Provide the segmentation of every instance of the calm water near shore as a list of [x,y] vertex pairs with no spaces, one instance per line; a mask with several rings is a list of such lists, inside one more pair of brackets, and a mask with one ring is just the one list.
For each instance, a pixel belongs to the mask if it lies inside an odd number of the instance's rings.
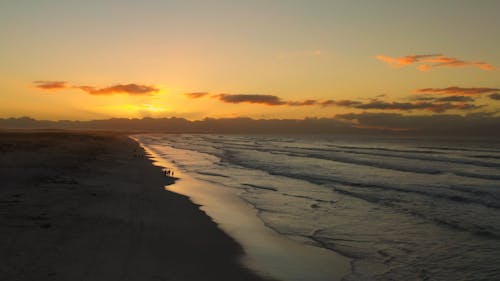
[[[279,267],[279,262],[306,249],[303,259],[318,265],[335,263],[337,274],[341,272],[345,280],[493,280],[500,275],[498,259],[500,255],[500,144],[493,141],[395,138],[341,137],[196,135],[156,135],[136,135],[138,140],[168,166],[174,168],[181,180],[169,188],[174,191],[185,194],[200,202],[216,222],[225,221],[230,233],[245,246],[252,266],[265,272],[274,270],[265,268],[267,256]],[[242,222],[248,222],[256,233],[265,233],[262,239],[254,239],[254,243],[242,241],[248,232]],[[227,209],[217,207],[218,202],[233,202],[229,209],[240,210],[244,217],[228,217]],[[268,252],[259,256],[258,244],[264,245],[271,238],[286,244],[274,248],[265,246]],[[319,271],[314,267],[297,268],[292,262],[283,262],[298,271],[287,276],[277,276],[289,280],[300,272]],[[322,276],[316,275],[315,280],[332,280],[325,277],[336,273],[324,271]],[[345,256],[324,254],[325,251]],[[296,247],[289,253],[282,250]]]

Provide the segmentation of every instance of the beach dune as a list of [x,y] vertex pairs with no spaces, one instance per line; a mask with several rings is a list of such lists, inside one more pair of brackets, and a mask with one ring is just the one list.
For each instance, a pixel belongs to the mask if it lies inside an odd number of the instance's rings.
[[159,167],[154,167],[141,148],[124,134],[81,132],[0,132],[0,261],[0,280],[107,280],[263,280],[240,265],[238,259],[243,253],[242,248],[219,228],[214,222],[186,197],[163,190],[165,185],[173,183],[173,179],[165,176]]

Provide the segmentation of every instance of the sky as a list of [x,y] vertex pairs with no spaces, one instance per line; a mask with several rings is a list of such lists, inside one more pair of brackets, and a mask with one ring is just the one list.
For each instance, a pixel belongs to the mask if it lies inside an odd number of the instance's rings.
[[241,117],[275,119],[346,116],[350,114],[393,114],[408,116],[426,115],[498,116],[500,109],[500,36],[498,36],[500,1],[474,0],[408,1],[368,0],[364,1],[306,0],[243,1],[229,0],[212,1],[96,0],[0,0],[0,118],[27,116],[49,120],[86,120],[110,118],[179,117],[190,119]]

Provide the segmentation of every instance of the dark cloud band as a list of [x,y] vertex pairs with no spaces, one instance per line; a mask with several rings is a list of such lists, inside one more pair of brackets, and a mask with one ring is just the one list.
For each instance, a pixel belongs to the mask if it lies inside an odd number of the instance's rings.
[[[478,109],[484,106],[469,103],[474,100],[468,97],[458,96],[453,96],[441,98],[430,97],[412,102],[408,102],[386,101],[378,99],[373,99],[368,102],[364,102],[355,100],[322,100],[310,99],[302,101],[288,101],[274,95],[254,94],[217,94],[210,96],[224,103],[238,104],[243,103],[258,104],[270,106],[324,106],[322,107],[335,106],[366,110],[405,111],[409,112],[415,110],[421,110],[440,113],[450,110],[457,110],[468,111]],[[204,92],[185,94],[192,99],[204,97],[210,94]]]
[[416,92],[421,93],[443,94],[446,95],[478,95],[496,92],[500,90],[500,89],[496,88],[477,87],[465,88],[467,87],[450,86],[452,87],[440,88],[427,88],[417,89]]
[[159,91],[159,89],[153,86],[144,85],[132,83],[126,84],[118,84],[111,86],[100,88],[95,87],[91,86],[80,86],[70,85],[63,81],[35,81],[34,83],[37,88],[50,91],[54,90],[69,89],[67,88],[75,89],[79,89],[92,95],[108,95],[117,94],[140,95],[150,95],[155,93]]

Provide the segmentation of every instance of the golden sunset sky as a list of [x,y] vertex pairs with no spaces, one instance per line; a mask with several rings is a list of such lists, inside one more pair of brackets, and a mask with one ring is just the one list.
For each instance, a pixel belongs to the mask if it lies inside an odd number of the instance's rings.
[[85,120],[115,117],[137,118],[144,117],[182,117],[193,120],[209,117],[295,118],[316,117],[333,117],[339,114],[367,112],[392,112],[412,115],[443,114],[471,114],[481,112],[497,115],[500,108],[500,16],[500,1],[491,0],[463,1],[337,1],[333,0],[219,1],[147,1],[1,0],[0,8],[0,118],[27,116],[39,119],[58,120],[64,119]]

